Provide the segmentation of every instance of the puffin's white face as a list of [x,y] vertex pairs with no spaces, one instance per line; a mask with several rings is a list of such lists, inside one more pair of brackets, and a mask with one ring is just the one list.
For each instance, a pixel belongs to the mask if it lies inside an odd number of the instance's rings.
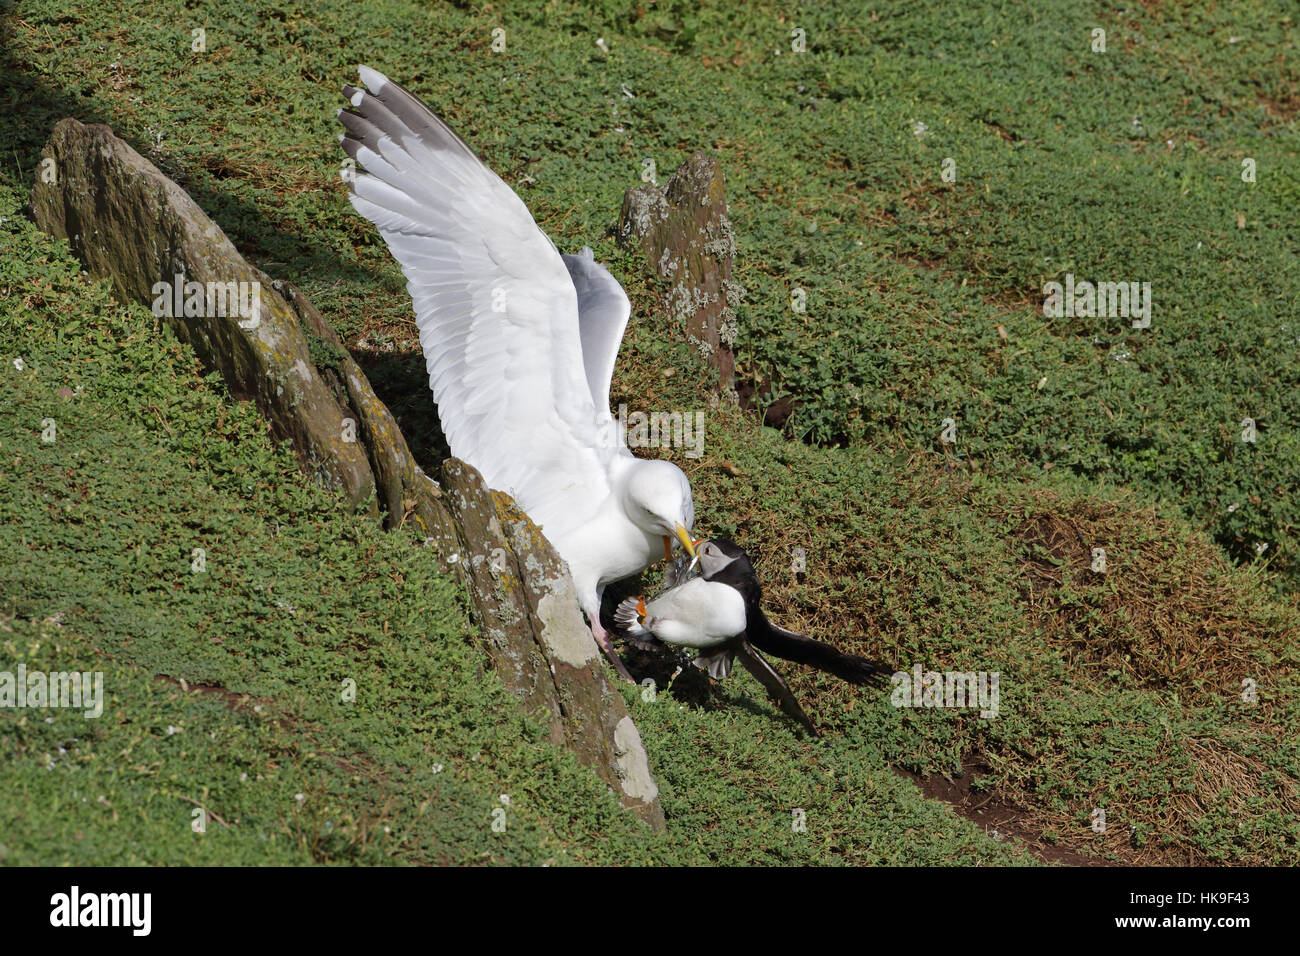
[[632,519],[645,533],[660,536],[664,542],[666,560],[670,557],[672,543],[675,538],[693,558],[696,553],[690,532],[695,517],[689,481],[679,467],[669,462],[654,460],[638,460],[628,478],[625,490],[625,508]]
[[736,559],[737,555],[726,553],[717,541],[709,540],[701,543],[697,551],[697,560],[701,569],[701,573],[705,579],[709,579],[721,571]]

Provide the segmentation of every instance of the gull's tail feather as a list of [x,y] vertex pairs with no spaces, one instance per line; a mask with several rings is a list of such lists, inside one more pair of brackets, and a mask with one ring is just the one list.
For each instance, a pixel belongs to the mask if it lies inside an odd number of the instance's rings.
[[834,675],[850,683],[862,685],[877,685],[883,683],[893,671],[887,665],[841,651],[828,644],[765,622],[768,626],[749,629],[748,639],[756,648],[783,659],[810,666]]

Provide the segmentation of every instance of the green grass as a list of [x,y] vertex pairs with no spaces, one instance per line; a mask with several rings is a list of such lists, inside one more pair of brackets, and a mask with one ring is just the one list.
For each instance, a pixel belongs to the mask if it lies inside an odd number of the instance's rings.
[[[0,796],[0,844],[18,861],[311,861],[1004,862],[1008,849],[919,795],[890,765],[935,775],[979,766],[982,787],[1063,847],[1132,862],[1296,863],[1300,856],[1300,720],[1296,681],[1300,418],[1296,155],[1294,23],[1268,3],[1112,6],[1068,3],[813,5],[558,3],[478,10],[444,4],[188,5],[20,3],[0,20],[6,125],[0,134],[0,317],[4,546],[26,559],[3,562],[0,596],[15,659],[102,663],[118,704],[88,733],[79,717],[0,723],[18,786]],[[422,455],[435,448],[431,406],[403,279],[374,230],[350,211],[337,178],[337,90],[360,61],[380,68],[427,99],[516,189],[564,252],[589,243],[627,286],[635,309],[612,400],[645,409],[702,408],[708,377],[662,313],[638,263],[605,238],[625,191],[653,157],[661,182],[693,148],[711,148],[724,166],[739,250],[738,373],[796,404],[782,435],[728,405],[709,412],[705,459],[687,462],[703,530],[732,532],[757,554],[775,618],[898,665],[1002,672],[1001,717],[894,709],[883,699],[796,671],[792,683],[830,732],[812,745],[795,735],[744,675],[702,709],[698,682],[649,704],[630,697],[664,795],[670,831],[651,839],[482,677],[459,595],[399,537],[387,537],[299,479],[251,414],[196,377],[185,353],[153,333],[147,313],[115,307],[18,214],[48,129],[63,115],[105,121],[182,183],[254,263],[299,283],[349,343]],[[1153,321],[1044,317],[1042,285],[1064,277],[1152,282]],[[188,812],[204,795],[231,826],[190,834]],[[504,791],[520,821],[498,835],[487,824]],[[156,680],[156,675],[227,688],[233,701]],[[339,681],[354,673],[363,692],[349,709],[336,702]],[[209,548],[207,576],[187,573],[193,546]],[[1108,575],[1087,571],[1090,547],[1107,547]],[[935,442],[946,417],[959,423],[955,448]],[[56,445],[38,440],[43,417],[60,421]],[[1256,445],[1237,439],[1244,416],[1260,423]],[[791,808],[808,810],[809,834],[790,831]],[[1089,52],[1092,28],[1107,29],[1107,53]],[[789,571],[794,547],[808,552],[806,575]],[[1088,828],[1095,807],[1108,810],[1107,834]],[[203,26],[208,51],[191,53],[190,29]],[[807,290],[807,313],[789,308],[793,288]],[[807,53],[789,47],[794,26],[807,31]],[[492,53],[492,28],[505,27],[507,51]],[[1245,679],[1258,683],[1258,704],[1240,701]],[[1258,182],[1240,180],[1245,157],[1256,159]],[[62,781],[73,765],[98,787]]]

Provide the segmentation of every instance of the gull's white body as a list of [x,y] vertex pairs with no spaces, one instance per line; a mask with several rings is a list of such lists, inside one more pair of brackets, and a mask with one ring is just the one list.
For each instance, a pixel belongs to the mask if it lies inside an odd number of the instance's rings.
[[359,68],[366,90],[345,89],[353,112],[339,111],[351,135],[341,141],[360,169],[344,173],[355,209],[376,225],[407,278],[433,393],[451,453],[477,468],[489,486],[508,492],[541,529],[570,567],[581,603],[600,641],[599,602],[605,584],[640,571],[664,555],[664,537],[688,541],[694,514],[688,481],[674,464],[637,460],[625,446],[609,408],[610,380],[631,305],[621,287],[589,250],[562,257],[517,195],[422,103],[374,70]]
[[541,524],[556,549],[568,562],[579,594],[602,590],[605,585],[637,573],[664,555],[661,536],[650,534],[629,519],[622,501],[628,464],[636,460],[628,453],[625,460],[617,459],[610,463],[611,489],[582,523],[552,522],[553,531]]

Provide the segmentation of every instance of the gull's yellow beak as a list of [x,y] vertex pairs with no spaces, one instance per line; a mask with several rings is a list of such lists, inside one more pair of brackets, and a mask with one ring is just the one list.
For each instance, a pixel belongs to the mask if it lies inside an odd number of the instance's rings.
[[[675,528],[676,537],[681,543],[686,551],[692,558],[696,558],[696,550],[695,546],[696,542],[692,540],[688,531],[683,525],[677,524]],[[667,536],[662,536],[665,555],[665,560],[671,560],[671,556],[672,540]]]

